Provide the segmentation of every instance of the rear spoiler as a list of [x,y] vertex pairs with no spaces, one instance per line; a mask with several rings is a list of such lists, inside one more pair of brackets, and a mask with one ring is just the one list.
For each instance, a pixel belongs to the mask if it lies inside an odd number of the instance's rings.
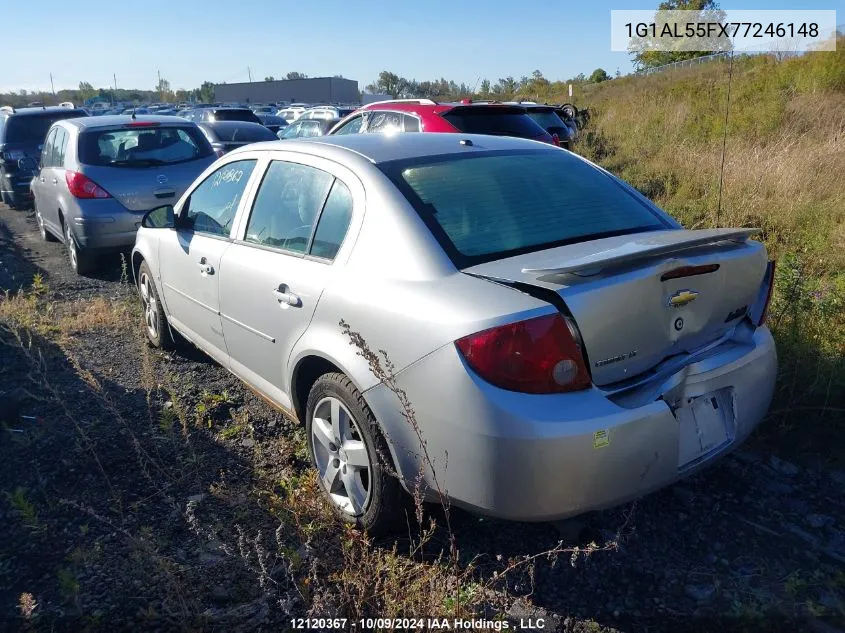
[[565,265],[543,268],[523,268],[522,272],[548,275],[553,274],[576,274],[584,276],[594,275],[604,269],[625,263],[629,263],[657,256],[665,255],[692,248],[725,241],[744,242],[750,237],[760,232],[760,228],[749,228],[747,229],[709,229],[686,231],[661,231],[640,239],[634,239],[622,246],[584,256],[570,261]]

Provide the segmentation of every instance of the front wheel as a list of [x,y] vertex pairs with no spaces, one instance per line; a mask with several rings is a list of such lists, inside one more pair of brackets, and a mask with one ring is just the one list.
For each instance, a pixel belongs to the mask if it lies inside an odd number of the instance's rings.
[[403,492],[394,472],[387,447],[374,416],[358,390],[344,374],[330,373],[320,377],[311,388],[306,409],[306,431],[311,461],[317,470],[319,484],[339,517],[374,536],[385,534],[398,527],[403,508]]
[[138,274],[138,288],[142,305],[145,333],[148,340],[154,347],[166,350],[173,349],[175,345],[169,331],[166,318],[160,298],[156,288],[152,274],[146,262],[142,262]]

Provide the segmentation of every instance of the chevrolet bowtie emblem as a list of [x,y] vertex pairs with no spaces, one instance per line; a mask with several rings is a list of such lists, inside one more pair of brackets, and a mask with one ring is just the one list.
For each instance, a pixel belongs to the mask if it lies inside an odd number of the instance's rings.
[[667,305],[670,307],[682,307],[692,302],[697,298],[699,293],[686,289],[679,291],[668,298]]

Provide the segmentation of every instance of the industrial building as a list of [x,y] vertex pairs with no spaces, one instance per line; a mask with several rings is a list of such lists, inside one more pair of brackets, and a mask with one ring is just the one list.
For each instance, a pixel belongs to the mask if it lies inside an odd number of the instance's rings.
[[264,81],[224,84],[215,84],[215,102],[259,103],[280,102],[329,103],[360,103],[361,99],[357,81],[343,78],[328,77],[302,79]]

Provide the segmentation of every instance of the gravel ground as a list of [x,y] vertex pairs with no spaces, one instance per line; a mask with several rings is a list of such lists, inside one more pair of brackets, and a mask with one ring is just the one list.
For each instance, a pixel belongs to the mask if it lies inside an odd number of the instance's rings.
[[[0,328],[0,526],[0,630],[107,631],[138,630],[286,630],[291,615],[304,615],[305,604],[285,601],[266,588],[285,570],[260,565],[280,559],[260,553],[270,548],[278,522],[253,493],[259,481],[279,481],[305,472],[301,429],[263,402],[223,369],[197,350],[181,349],[172,355],[149,351],[129,316],[125,324],[86,330],[61,341],[27,332],[22,345]],[[740,450],[700,474],[631,505],[562,525],[505,523],[454,512],[453,525],[463,559],[532,555],[554,547],[564,537],[578,541],[609,539],[628,520],[619,548],[578,560],[539,564],[533,582],[520,576],[508,584],[511,617],[544,618],[546,631],[840,631],[845,625],[845,475],[838,446],[814,441],[810,423],[791,431],[787,441],[773,441],[764,428]],[[121,260],[112,258],[100,276],[82,279],[69,272],[62,245],[41,242],[31,215],[0,207],[0,288],[15,292],[40,274],[47,285],[49,302],[60,303],[104,297],[118,301],[132,296],[133,289],[121,279]],[[38,604],[29,620],[20,617],[19,598],[26,591]],[[177,413],[202,418],[184,430]]]

